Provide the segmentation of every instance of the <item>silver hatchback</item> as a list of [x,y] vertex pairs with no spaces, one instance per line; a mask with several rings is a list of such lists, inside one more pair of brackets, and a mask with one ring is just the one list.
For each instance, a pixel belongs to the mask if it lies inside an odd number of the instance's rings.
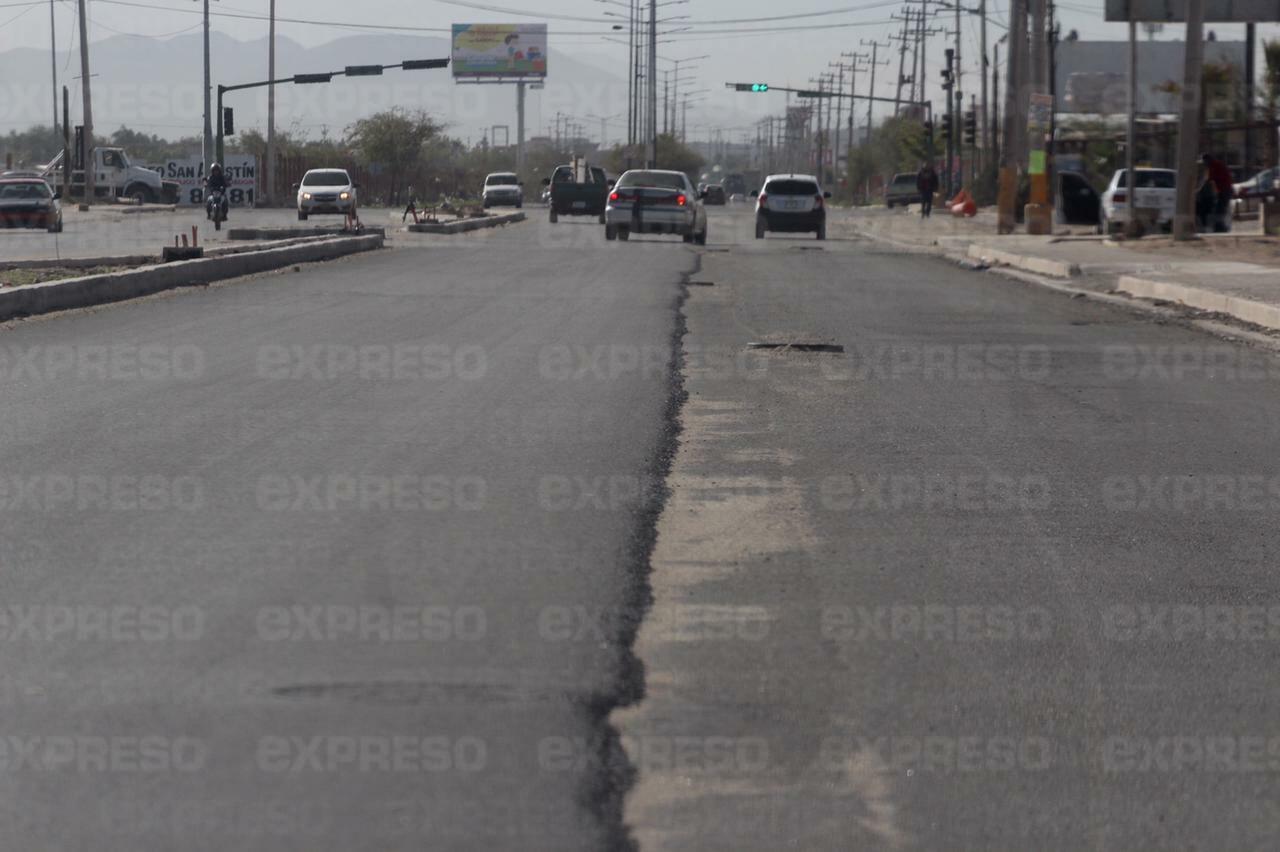
[[611,190],[605,212],[605,235],[607,240],[627,240],[632,233],[657,234],[678,234],[688,243],[706,244],[707,238],[707,215],[698,193],[683,172],[656,170],[631,170],[622,175]]

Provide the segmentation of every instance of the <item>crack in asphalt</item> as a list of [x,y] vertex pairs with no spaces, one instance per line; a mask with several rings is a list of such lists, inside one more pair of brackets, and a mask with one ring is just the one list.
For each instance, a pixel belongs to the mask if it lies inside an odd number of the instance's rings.
[[639,777],[624,748],[617,728],[609,719],[614,710],[639,703],[645,695],[645,664],[633,653],[641,624],[652,606],[651,561],[657,539],[657,526],[671,493],[668,482],[679,445],[680,415],[687,398],[683,373],[685,363],[683,344],[688,328],[684,310],[692,277],[700,272],[702,264],[700,252],[693,269],[683,274],[671,308],[674,320],[667,376],[668,396],[657,444],[644,473],[659,486],[638,505],[634,531],[622,557],[627,570],[628,586],[622,593],[621,613],[614,639],[621,656],[613,689],[589,697],[582,703],[591,732],[588,744],[594,759],[593,771],[586,776],[581,804],[601,825],[605,849],[632,852],[640,849],[624,817],[625,798]]

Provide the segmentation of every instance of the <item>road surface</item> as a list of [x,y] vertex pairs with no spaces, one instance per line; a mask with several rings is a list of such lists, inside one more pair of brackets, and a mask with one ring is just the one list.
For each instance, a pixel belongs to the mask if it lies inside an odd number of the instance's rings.
[[[1280,469],[1271,450],[1280,428],[1274,357],[1178,326],[848,238],[752,237],[749,215],[714,210],[706,251],[663,239],[606,244],[598,224],[542,221],[458,238],[428,238],[374,255],[3,328],[1,634],[0,847],[20,849],[711,849],[1268,847],[1276,832],[1280,739],[1269,699],[1280,625],[1274,564]],[[748,348],[785,342],[845,347],[843,352]]]

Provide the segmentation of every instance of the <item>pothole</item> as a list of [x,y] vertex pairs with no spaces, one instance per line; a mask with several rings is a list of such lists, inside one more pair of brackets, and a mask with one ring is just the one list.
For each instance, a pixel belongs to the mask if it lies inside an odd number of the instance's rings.
[[826,353],[840,354],[845,352],[845,346],[827,341],[803,340],[786,340],[784,341],[760,341],[748,343],[746,348],[754,350],[793,352]]
[[425,705],[513,705],[565,700],[571,696],[552,688],[540,689],[513,684],[411,681],[373,681],[369,682],[326,682],[295,684],[277,687],[270,690],[271,697],[293,700],[318,701],[337,701],[349,703],[402,706]]

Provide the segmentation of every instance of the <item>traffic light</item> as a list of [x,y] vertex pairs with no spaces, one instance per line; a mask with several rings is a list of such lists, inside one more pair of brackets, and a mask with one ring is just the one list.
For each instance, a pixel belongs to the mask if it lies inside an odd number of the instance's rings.
[[945,142],[949,143],[952,137],[952,115],[948,114],[942,116],[941,136]]
[[735,85],[736,91],[747,91],[755,93],[765,93],[769,91],[769,84],[765,83],[740,83]]
[[923,124],[924,135],[926,142],[932,142],[934,135],[934,125],[932,121],[925,121]]
[[382,76],[384,71],[383,66],[379,65],[358,65],[356,66],[346,66],[344,73],[347,77],[368,76]]
[[975,111],[971,110],[965,113],[964,118],[964,137],[965,143],[971,146],[976,145],[977,139],[977,115]]
[[231,136],[235,136],[234,113],[233,108],[229,107],[223,107],[223,127],[224,135]]
[[405,61],[401,64],[402,70],[423,70],[438,69],[448,67],[450,59],[429,59],[427,60],[411,60]]

